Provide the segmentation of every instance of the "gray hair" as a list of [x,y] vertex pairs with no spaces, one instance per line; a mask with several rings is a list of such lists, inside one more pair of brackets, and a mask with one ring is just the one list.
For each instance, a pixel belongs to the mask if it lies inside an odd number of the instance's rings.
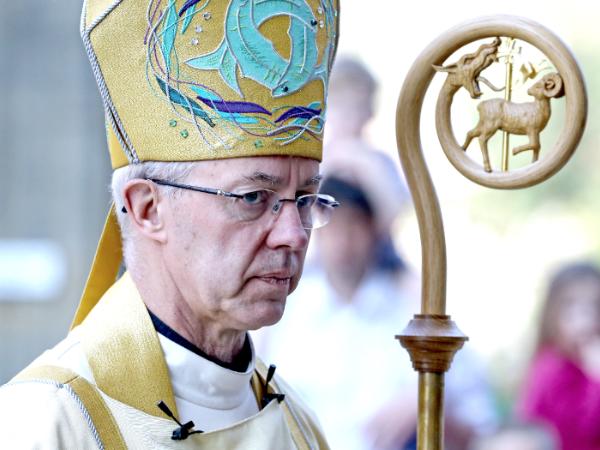
[[[135,257],[135,253],[132,247],[133,239],[129,215],[121,212],[124,203],[123,196],[123,189],[126,183],[134,179],[162,179],[171,181],[180,182],[186,179],[192,171],[200,163],[196,162],[163,162],[150,161],[137,164],[133,164],[114,170],[112,177],[111,190],[112,196],[115,206],[123,243],[123,255],[125,263],[128,267]],[[177,188],[165,187],[164,191],[167,195],[176,196]]]

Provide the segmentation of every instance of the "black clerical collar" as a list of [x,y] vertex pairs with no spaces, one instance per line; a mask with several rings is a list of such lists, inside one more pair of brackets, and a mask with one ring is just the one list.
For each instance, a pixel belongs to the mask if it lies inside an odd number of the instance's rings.
[[177,344],[198,355],[203,358],[208,360],[224,368],[242,373],[246,371],[252,360],[252,353],[251,346],[248,334],[246,334],[245,341],[241,350],[230,363],[224,362],[214,357],[207,354],[202,350],[179,334],[165,323],[148,309],[149,314],[155,329],[159,333]]

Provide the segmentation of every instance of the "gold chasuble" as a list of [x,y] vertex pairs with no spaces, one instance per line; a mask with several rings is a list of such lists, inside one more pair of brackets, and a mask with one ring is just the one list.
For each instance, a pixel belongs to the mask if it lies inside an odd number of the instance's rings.
[[[162,400],[177,417],[176,408],[167,368],[158,337],[145,306],[127,272],[104,296],[76,330],[94,378],[95,386],[78,376],[73,387],[63,375],[71,371],[55,365],[47,365],[54,361],[45,354],[4,388],[3,399],[13,395],[22,397],[24,391],[36,396],[48,397],[61,384],[71,394],[63,397],[54,394],[54,401],[60,404],[44,413],[35,413],[48,429],[48,441],[38,435],[35,441],[43,444],[40,448],[65,448],[192,449],[196,448],[246,450],[328,449],[321,431],[313,418],[284,383],[276,375],[268,385],[268,393],[285,393],[283,401],[272,400],[256,414],[223,429],[191,435],[186,440],[173,440],[171,436],[177,424],[166,417],[157,404]],[[263,396],[267,369],[259,360],[251,382],[258,404]],[[11,432],[0,441],[9,444],[11,448],[19,448],[28,441],[24,435],[28,422],[23,420],[23,429],[12,427]]]

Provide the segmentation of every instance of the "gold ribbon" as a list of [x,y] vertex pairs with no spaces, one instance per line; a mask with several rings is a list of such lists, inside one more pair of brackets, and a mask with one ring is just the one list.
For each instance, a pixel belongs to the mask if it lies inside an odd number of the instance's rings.
[[122,257],[122,245],[120,231],[116,215],[114,203],[109,210],[88,278],[74,318],[71,325],[71,329],[80,324],[85,318],[103,295],[114,283],[117,277]]

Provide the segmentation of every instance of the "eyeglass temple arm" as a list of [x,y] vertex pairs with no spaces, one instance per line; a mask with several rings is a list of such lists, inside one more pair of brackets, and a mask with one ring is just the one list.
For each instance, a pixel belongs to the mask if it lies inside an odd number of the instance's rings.
[[156,179],[152,179],[146,179],[160,185],[169,186],[189,190],[222,196],[236,198],[242,198],[242,195],[237,194],[219,189],[207,188],[172,182]]

